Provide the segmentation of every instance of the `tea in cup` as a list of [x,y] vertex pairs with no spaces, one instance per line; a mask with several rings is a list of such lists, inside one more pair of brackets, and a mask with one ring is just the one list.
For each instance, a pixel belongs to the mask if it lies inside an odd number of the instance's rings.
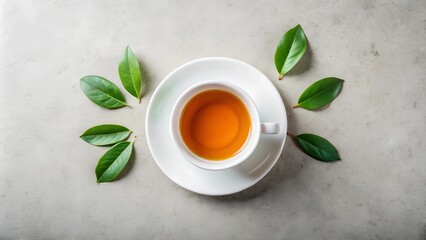
[[207,81],[195,85],[183,93],[179,98],[173,109],[171,120],[171,131],[174,140],[184,158],[193,164],[201,168],[209,170],[221,170],[233,167],[245,161],[254,151],[259,141],[261,133],[270,134],[275,134],[279,132],[279,127],[278,123],[261,123],[258,110],[255,104],[249,95],[243,90],[237,86],[228,82],[216,81]]

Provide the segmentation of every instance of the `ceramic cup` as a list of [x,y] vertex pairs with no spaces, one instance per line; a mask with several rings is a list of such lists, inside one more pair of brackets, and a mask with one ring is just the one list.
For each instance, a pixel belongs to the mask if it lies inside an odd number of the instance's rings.
[[[259,141],[261,134],[275,134],[279,133],[279,123],[260,122],[260,118],[258,110],[255,104],[251,98],[244,90],[233,84],[221,81],[205,81],[195,85],[186,90],[178,99],[173,109],[171,119],[171,132],[175,143],[183,157],[188,161],[198,167],[208,170],[224,170],[235,166],[245,161],[254,151]],[[251,129],[244,144],[238,152],[231,157],[223,160],[211,160],[205,159],[193,153],[185,144],[180,132],[180,122],[182,113],[189,100],[198,94],[208,90],[220,90],[227,91],[238,97],[243,103],[248,110],[251,121]]]

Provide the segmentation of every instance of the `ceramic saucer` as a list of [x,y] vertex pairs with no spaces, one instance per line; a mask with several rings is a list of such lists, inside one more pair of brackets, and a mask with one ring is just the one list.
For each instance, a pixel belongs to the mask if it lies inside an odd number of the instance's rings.
[[[287,117],[283,102],[277,90],[268,78],[255,68],[248,64],[238,60],[220,57],[211,57],[194,60],[179,67],[172,72],[162,81],[153,94],[148,107],[146,118],[146,132],[148,145],[157,164],[164,173],[174,182],[184,188],[197,193],[207,195],[226,195],[241,191],[253,185],[265,176],[275,164],[281,154],[286,137],[287,125]],[[261,122],[277,122],[280,126],[279,134],[262,134],[258,145],[252,155],[241,164],[229,169],[218,171],[211,171],[198,168],[183,158],[173,140],[170,129],[171,113],[177,99],[184,91],[197,83],[210,80],[228,81],[240,87],[250,95],[258,108]]]

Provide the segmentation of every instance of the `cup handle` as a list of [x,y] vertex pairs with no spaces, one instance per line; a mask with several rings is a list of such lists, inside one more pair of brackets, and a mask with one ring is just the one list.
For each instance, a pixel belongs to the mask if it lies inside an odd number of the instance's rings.
[[261,133],[268,134],[278,134],[280,130],[279,124],[278,123],[264,122],[266,123],[261,123]]

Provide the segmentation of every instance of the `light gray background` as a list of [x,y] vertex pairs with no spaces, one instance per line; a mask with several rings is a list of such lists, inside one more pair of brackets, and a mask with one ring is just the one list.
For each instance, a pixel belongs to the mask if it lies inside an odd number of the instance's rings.
[[[88,1],[11,1],[0,1],[0,239],[426,239],[426,96],[426,4],[425,0],[407,1],[243,1]],[[330,139],[339,149],[343,161],[330,164],[318,162],[302,154],[291,141],[287,141],[281,158],[269,174],[255,186],[240,193],[224,197],[209,197],[198,195],[181,188],[168,179],[156,165],[147,146],[144,127],[146,109],[154,89],[169,72],[185,62],[205,56],[224,56],[244,60],[265,73],[279,90],[287,107],[294,104],[303,90],[316,80],[328,76],[338,76],[346,80],[342,93],[330,107],[322,111],[312,112],[301,109],[287,109],[290,133],[312,132]],[[140,105],[126,92],[127,100],[133,107],[110,111],[92,104],[80,91],[79,78],[89,74],[98,74],[110,79],[123,89],[118,79],[117,65],[127,44],[131,45],[141,62],[149,86]],[[96,185],[94,170],[97,160],[106,149],[90,146],[78,138],[88,128],[101,123],[120,123],[132,129],[137,137],[135,159],[129,173],[118,182]],[[284,32],[298,23],[302,25],[309,40],[309,50],[299,65],[281,81],[276,80],[277,75],[273,61],[276,44]]]

